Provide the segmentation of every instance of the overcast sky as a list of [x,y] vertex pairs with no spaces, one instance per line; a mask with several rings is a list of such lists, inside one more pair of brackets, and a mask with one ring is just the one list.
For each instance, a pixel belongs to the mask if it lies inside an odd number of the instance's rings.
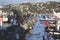
[[[25,2],[25,0],[0,0],[0,5],[4,5],[13,4],[17,4]],[[38,2],[44,2],[51,1],[55,1],[60,2],[60,0],[27,0],[27,2],[33,2],[31,3]]]

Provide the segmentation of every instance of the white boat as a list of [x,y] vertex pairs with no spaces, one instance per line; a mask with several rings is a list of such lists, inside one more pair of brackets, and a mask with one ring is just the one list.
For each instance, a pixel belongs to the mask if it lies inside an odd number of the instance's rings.
[[53,12],[54,14],[57,18],[57,30],[60,30],[60,13],[56,13],[53,8]]
[[49,14],[40,14],[42,15],[38,15],[38,20],[56,20],[56,16]]
[[60,12],[56,13],[53,8],[53,14],[58,18],[60,18]]

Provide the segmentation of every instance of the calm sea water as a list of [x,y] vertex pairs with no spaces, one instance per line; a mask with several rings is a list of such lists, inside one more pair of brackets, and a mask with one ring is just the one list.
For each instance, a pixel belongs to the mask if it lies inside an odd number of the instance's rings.
[[[27,34],[26,36],[26,40],[43,40],[43,35],[47,40],[47,33],[45,31],[45,26],[44,22],[46,21],[39,21],[40,17],[37,17],[38,20],[33,27],[32,31],[31,29],[31,34]],[[55,40],[52,38],[50,38],[50,40]],[[44,23],[41,23],[42,22]]]

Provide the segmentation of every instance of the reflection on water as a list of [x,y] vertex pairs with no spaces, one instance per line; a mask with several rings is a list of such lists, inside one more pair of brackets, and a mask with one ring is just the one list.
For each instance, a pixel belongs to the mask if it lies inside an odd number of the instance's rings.
[[44,24],[40,24],[40,22],[38,20],[33,27],[34,28],[30,31],[33,32],[31,34],[27,34],[26,36],[26,40],[43,40],[44,33],[45,27],[45,25]]
[[[31,34],[27,34],[26,36],[26,40],[44,40],[43,38],[44,36],[47,40],[47,33],[45,31],[45,24],[40,22],[46,22],[44,21],[40,21],[38,20],[33,27],[33,29],[29,31],[31,31]],[[54,40],[51,36],[50,39],[50,40]]]

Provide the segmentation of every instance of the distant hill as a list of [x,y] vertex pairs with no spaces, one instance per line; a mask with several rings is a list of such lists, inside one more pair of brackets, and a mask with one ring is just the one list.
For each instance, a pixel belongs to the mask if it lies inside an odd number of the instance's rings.
[[58,9],[58,11],[60,7],[57,7],[58,2],[53,1],[55,2],[50,1],[49,2],[43,3],[44,2],[36,3],[29,3],[17,4],[12,4],[3,6],[3,10],[7,11],[11,11],[14,10],[18,12],[19,13],[23,13],[21,14],[26,13],[52,13],[52,9]]

